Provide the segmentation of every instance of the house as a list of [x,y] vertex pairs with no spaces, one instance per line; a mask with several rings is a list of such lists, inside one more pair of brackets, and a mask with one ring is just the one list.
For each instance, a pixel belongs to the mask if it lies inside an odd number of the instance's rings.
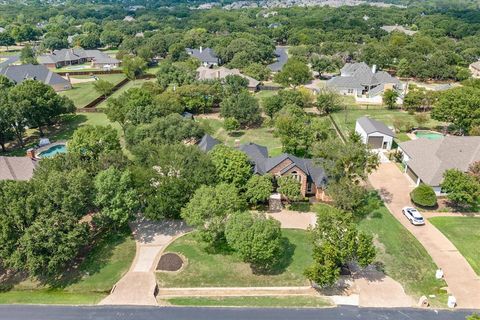
[[221,144],[221,142],[219,141],[207,134],[205,134],[197,145],[202,151],[207,152],[208,152],[214,148],[217,144]]
[[230,75],[236,75],[244,78],[248,80],[248,89],[256,92],[259,88],[260,82],[253,78],[242,74],[239,69],[229,69],[225,67],[221,67],[213,69],[206,67],[202,66],[197,69],[197,80],[221,80],[225,78]]
[[74,48],[70,49],[53,50],[53,53],[39,56],[37,60],[41,64],[51,68],[59,68],[70,65],[84,64],[88,62],[91,62],[92,67],[99,68],[112,68],[120,66],[120,61],[98,50],[85,50],[82,48]]
[[395,135],[394,132],[383,123],[379,121],[366,117],[362,117],[357,119],[355,128],[355,132],[360,135],[364,144],[368,144],[371,148],[376,149],[382,149],[391,150],[393,141]]
[[135,21],[135,18],[129,15],[128,15],[124,17],[123,21],[127,22],[131,22]]
[[273,72],[280,72],[288,60],[288,56],[286,48],[281,46],[277,46],[275,49],[274,55],[276,56],[277,60],[277,61],[273,63],[268,65],[267,68],[271,70]]
[[0,180],[11,180],[26,181],[31,179],[38,162],[36,160],[29,157],[12,157],[0,156]]
[[[326,87],[343,95],[354,96],[356,101],[360,103],[368,103],[381,104],[383,101],[383,94],[386,89],[396,90],[402,96],[404,87],[403,84],[396,78],[384,71],[377,71],[375,64],[371,69],[366,63],[363,62],[359,63],[347,63],[341,70],[340,76],[334,77],[326,82]],[[401,103],[401,96],[397,102]]]
[[398,32],[403,33],[409,36],[412,36],[418,32],[416,31],[410,30],[402,26],[396,25],[392,25],[394,26],[382,26],[381,29],[389,33],[394,32]]
[[25,65],[12,65],[0,68],[0,74],[5,76],[17,84],[29,79],[39,81],[51,86],[55,91],[62,91],[71,89],[72,87],[70,82],[59,75],[57,73],[53,72],[46,67],[42,65],[36,65],[29,64]]
[[186,52],[190,55],[200,60],[203,66],[211,68],[220,64],[220,60],[215,53],[212,48],[204,48],[200,46],[200,47],[201,48],[197,49],[186,48]]
[[399,150],[403,153],[403,157],[402,161],[405,167],[405,173],[413,180],[416,185],[422,183],[432,186],[438,196],[442,194],[440,186],[443,180],[443,175],[446,170],[451,169],[457,169],[466,172],[471,164],[480,160],[480,136],[446,136],[440,139],[433,140],[422,138],[400,143]]
[[472,77],[476,78],[480,78],[480,60],[478,61],[473,63],[469,65],[469,69],[472,75]]
[[260,175],[271,174],[275,177],[291,175],[300,182],[302,195],[306,197],[315,197],[316,199],[324,201],[328,199],[325,193],[327,178],[326,174],[323,168],[313,162],[313,160],[298,157],[285,153],[275,157],[269,157],[267,148],[263,146],[253,143],[248,143],[240,146],[239,150],[243,151],[249,158],[253,166],[254,173]]

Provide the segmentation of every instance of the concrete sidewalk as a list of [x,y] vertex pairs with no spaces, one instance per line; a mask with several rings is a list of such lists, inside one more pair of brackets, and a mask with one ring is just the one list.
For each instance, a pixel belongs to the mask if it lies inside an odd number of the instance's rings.
[[456,297],[458,307],[463,308],[480,308],[480,280],[466,260],[449,240],[437,229],[432,224],[427,221],[425,225],[420,227],[411,225],[407,219],[403,216],[401,209],[411,204],[409,194],[414,187],[411,182],[399,169],[394,163],[382,163],[377,171],[370,175],[369,179],[371,184],[380,194],[384,200],[385,204],[392,214],[406,228],[414,235],[425,248],[433,259],[437,266],[443,269],[446,281],[448,285],[448,292],[452,294]]

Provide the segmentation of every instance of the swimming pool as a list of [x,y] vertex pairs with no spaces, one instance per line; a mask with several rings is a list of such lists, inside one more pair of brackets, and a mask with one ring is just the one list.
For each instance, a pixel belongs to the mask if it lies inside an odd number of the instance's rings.
[[417,138],[424,138],[432,140],[435,140],[440,139],[444,137],[443,134],[442,134],[438,132],[426,130],[419,130],[414,132]]
[[65,144],[58,144],[56,145],[51,147],[46,150],[39,153],[38,156],[42,158],[50,158],[58,154],[62,154],[67,152]]

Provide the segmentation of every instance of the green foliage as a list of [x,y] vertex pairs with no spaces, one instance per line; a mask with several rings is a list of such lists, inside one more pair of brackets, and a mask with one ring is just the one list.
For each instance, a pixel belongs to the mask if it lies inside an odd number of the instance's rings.
[[390,89],[388,89],[384,91],[383,96],[383,101],[387,108],[390,109],[395,109],[397,105],[396,104],[397,98],[399,97],[399,93],[397,91]]
[[222,98],[222,88],[219,82],[215,82],[213,83],[196,83],[188,85],[184,85],[176,89],[175,93],[179,96],[183,106],[190,112],[199,113],[206,113],[210,111],[214,106],[218,106]]
[[466,320],[480,320],[480,315],[479,315],[475,313],[471,315],[466,317]]
[[445,171],[443,178],[444,178],[441,187],[443,192],[447,193],[447,197],[449,201],[456,205],[460,206],[471,207],[475,207],[479,205],[480,199],[480,182],[473,177],[473,176],[455,169],[450,169]]
[[101,79],[100,79],[94,82],[94,88],[98,93],[104,97],[107,97],[113,91],[114,85],[113,83],[107,80]]
[[227,221],[225,229],[225,235],[228,245],[241,257],[244,262],[250,263],[251,267],[255,272],[266,273],[273,270],[277,265],[281,256],[282,244],[282,235],[279,222],[270,218],[269,220],[263,215],[253,215],[249,212],[233,214]]
[[238,189],[243,189],[253,173],[252,170],[252,166],[246,154],[241,151],[235,149],[225,145],[219,144],[214,147],[212,151],[210,151],[210,156],[215,167],[219,180],[228,183],[235,185]]
[[282,176],[278,178],[277,177],[277,182],[278,186],[277,191],[279,193],[289,201],[298,201],[303,199],[300,182],[292,176],[290,175],[285,175],[287,176]]
[[237,130],[240,129],[240,124],[237,119],[229,117],[231,118],[225,118],[223,125],[224,129],[229,132],[232,132]]
[[329,180],[327,187],[327,193],[331,198],[335,206],[341,209],[349,211],[354,211],[362,206],[365,200],[367,193],[366,189],[362,186],[355,183],[344,177],[337,181],[333,179]]
[[437,204],[437,200],[436,195],[432,187],[429,186],[424,184],[421,184],[413,190],[410,194],[410,195],[412,202],[420,206],[427,207],[432,207],[436,205]]
[[321,287],[332,286],[338,279],[340,274],[340,270],[347,262],[356,261],[362,267],[366,267],[374,261],[376,254],[372,237],[358,231],[355,223],[351,214],[328,206],[321,206],[318,211],[317,218],[317,223],[315,227],[312,231],[312,238],[314,247],[313,254],[314,263],[305,270],[305,275],[311,280]]
[[262,81],[268,80],[268,77],[269,79],[271,73],[269,69],[263,65],[259,63],[252,63],[243,69],[244,74],[245,74],[257,80]]
[[98,159],[99,155],[103,153],[107,153],[113,151],[117,151],[121,150],[120,144],[117,131],[112,126],[95,126],[87,125],[79,128],[75,131],[67,147],[69,152],[80,155],[88,159]]
[[134,215],[139,207],[139,200],[138,195],[134,187],[133,180],[130,171],[122,171],[110,166],[110,168],[101,172],[96,176],[94,184],[95,185],[96,195],[94,202],[100,211],[100,215],[94,217],[103,226],[116,229],[125,226]]
[[272,95],[274,96],[269,96],[264,98],[261,103],[263,111],[264,111],[272,120],[276,114],[284,107],[284,102],[281,96],[277,95]]
[[228,216],[246,209],[246,202],[238,193],[238,189],[232,184],[221,183],[214,187],[202,186],[196,190],[193,196],[186,206],[181,210],[181,217],[185,220],[187,224],[194,226],[198,228],[201,239],[211,248],[217,247],[225,241],[225,226]]
[[24,64],[38,64],[38,62],[37,62],[34,50],[29,45],[25,45],[27,46],[23,47],[20,53],[20,59],[23,65]]
[[321,113],[326,114],[341,110],[343,107],[343,103],[341,98],[339,94],[333,91],[327,90],[322,90],[317,96],[317,100],[316,104],[317,108]]
[[310,70],[308,66],[303,62],[297,59],[291,58],[293,59],[289,59],[280,72],[275,75],[275,81],[287,87],[291,86],[296,87],[302,84],[304,84],[311,79],[312,75]]
[[263,175],[263,176],[255,174],[248,181],[246,185],[245,196],[249,203],[255,205],[255,204],[264,203],[268,200],[274,189],[272,182],[272,176],[268,175]]
[[158,71],[156,75],[158,83],[165,89],[169,86],[180,86],[192,83],[195,79],[195,68],[188,68],[186,64],[173,63],[167,60],[160,63],[159,66]]
[[257,100],[249,92],[245,91],[241,91],[240,93],[228,96],[221,102],[220,107],[220,115],[225,118],[231,117],[236,119],[242,127],[246,127],[258,125],[261,121],[260,109]]
[[0,46],[5,46],[8,50],[8,47],[13,45],[15,44],[15,40],[14,39],[9,33],[5,32],[1,33],[0,34]]
[[135,57],[125,56],[122,61],[122,67],[123,71],[127,77],[131,80],[133,80],[144,74],[145,71],[147,67],[147,63],[141,58],[139,57]]
[[179,218],[181,208],[185,206],[198,188],[203,185],[210,185],[216,182],[216,173],[215,168],[207,154],[204,153],[195,146],[188,146],[181,144],[148,144],[144,143],[133,149],[136,161],[134,173],[138,193],[143,201],[144,215],[150,219],[159,220],[165,218]]

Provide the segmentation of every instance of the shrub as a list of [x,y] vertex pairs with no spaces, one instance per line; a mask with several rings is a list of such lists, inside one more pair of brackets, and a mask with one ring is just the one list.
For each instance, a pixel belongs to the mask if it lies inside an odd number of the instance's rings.
[[413,190],[410,195],[411,196],[411,200],[416,204],[420,206],[428,207],[432,207],[436,205],[437,204],[437,200],[436,195],[432,187],[429,186],[424,184],[421,184]]

